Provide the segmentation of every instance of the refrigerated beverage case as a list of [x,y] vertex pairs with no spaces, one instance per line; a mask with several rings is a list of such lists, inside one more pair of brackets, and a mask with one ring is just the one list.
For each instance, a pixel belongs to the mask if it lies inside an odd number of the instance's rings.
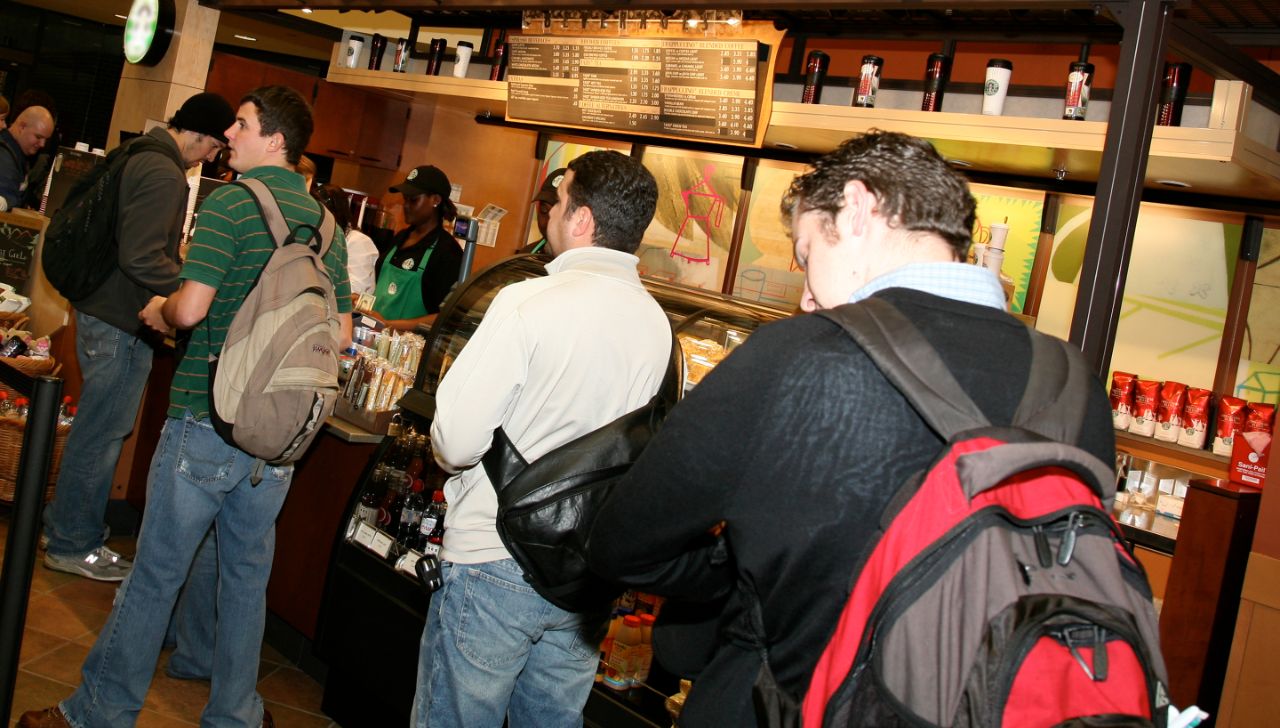
[[829,55],[819,50],[814,50],[809,53],[806,60],[806,76],[802,94],[801,103],[810,104],[819,103],[823,85],[830,61]]
[[941,111],[944,92],[949,76],[950,58],[944,54],[936,53],[930,55],[927,60],[924,82],[924,93],[921,107],[921,111],[936,112]]
[[1093,64],[1079,61],[1070,64],[1064,103],[1064,111],[1063,118],[1067,120],[1081,120],[1085,119],[1095,68]]
[[854,97],[853,106],[870,108],[875,106],[876,98],[881,78],[884,61],[879,56],[867,55],[862,58],[860,69],[860,75],[859,84]]
[[1161,97],[1157,109],[1157,117],[1156,124],[1164,126],[1180,126],[1181,116],[1186,97],[1192,66],[1187,63],[1165,63]]

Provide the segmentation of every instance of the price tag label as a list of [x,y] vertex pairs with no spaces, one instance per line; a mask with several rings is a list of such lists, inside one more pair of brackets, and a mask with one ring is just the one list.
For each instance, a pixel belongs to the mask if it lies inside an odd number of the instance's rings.
[[356,527],[353,539],[355,542],[368,548],[372,548],[373,541],[378,532],[375,528],[365,522],[361,521]]
[[396,563],[395,569],[404,573],[412,577],[416,577],[416,566],[418,562],[423,556],[413,551],[408,551],[399,558]]
[[372,542],[369,547],[373,552],[385,559],[389,554],[395,542],[393,538],[384,532],[377,531],[374,536]]

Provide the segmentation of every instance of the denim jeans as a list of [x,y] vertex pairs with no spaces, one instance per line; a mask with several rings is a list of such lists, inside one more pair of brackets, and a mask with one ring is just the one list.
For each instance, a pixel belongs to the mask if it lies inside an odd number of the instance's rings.
[[262,719],[262,703],[255,689],[265,620],[265,594],[274,552],[274,523],[287,494],[293,467],[268,467],[256,488],[248,481],[255,459],[223,442],[207,420],[197,420],[188,415],[183,419],[167,419],[151,466],[147,500],[134,568],[118,590],[110,617],[83,665],[81,686],[60,706],[74,728],[117,728],[133,726],[148,690],[173,608],[199,547],[212,524],[217,533],[216,633],[210,696],[200,721],[205,728],[258,728]]
[[523,572],[513,559],[477,564],[444,563],[442,588],[432,595],[420,648],[418,679],[411,721],[411,728],[501,728],[505,715],[511,728],[554,728],[583,725],[582,711],[594,681],[600,640],[604,631],[604,617],[575,614],[559,609],[539,596],[523,579]]
[[77,414],[67,438],[53,500],[43,513],[45,532],[49,539],[48,552],[63,556],[85,554],[103,545],[105,511],[123,442],[134,426],[142,393],[152,365],[153,350],[146,342],[94,317],[76,312],[77,355],[83,376],[82,392]]
[[181,679],[209,679],[211,675],[216,623],[216,594],[218,579],[216,529],[210,529],[199,547],[173,612],[165,639],[165,646],[175,646],[165,669],[167,675]]

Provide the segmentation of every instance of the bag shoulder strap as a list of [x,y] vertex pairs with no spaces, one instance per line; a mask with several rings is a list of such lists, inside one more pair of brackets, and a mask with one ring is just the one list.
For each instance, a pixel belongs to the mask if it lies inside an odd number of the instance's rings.
[[241,178],[233,183],[247,190],[255,202],[273,240],[278,248],[296,242],[297,233],[302,229],[310,229],[313,234],[310,244],[314,246],[314,241],[319,240],[318,256],[322,257],[327,253],[333,241],[336,225],[333,215],[321,204],[321,217],[316,226],[303,224],[291,229],[274,195],[264,182],[255,178]]
[[859,345],[881,372],[906,398],[931,428],[947,441],[960,432],[990,425],[989,421],[960,385],[932,346],[906,316],[885,299],[869,298],[858,303],[820,311],[819,314],[839,324]]
[[[966,430],[990,425],[988,419],[959,384],[933,347],[905,315],[885,299],[870,298],[861,302],[822,311],[821,315],[837,323],[855,339],[880,370],[908,400],[932,428],[947,440]],[[1028,328],[1031,345],[1031,359],[1028,380],[1012,423],[1055,441],[1075,443],[1083,424],[1087,398],[1078,395],[1086,389],[1090,374],[1081,357],[1065,342]]]

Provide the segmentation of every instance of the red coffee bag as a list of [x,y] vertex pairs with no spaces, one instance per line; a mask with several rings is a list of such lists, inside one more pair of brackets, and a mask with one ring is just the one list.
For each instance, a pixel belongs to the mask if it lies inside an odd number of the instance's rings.
[[1221,455],[1231,455],[1234,439],[1237,433],[1243,427],[1246,401],[1235,397],[1224,395],[1220,399],[1216,421],[1216,432],[1213,444],[1213,453]]
[[1125,430],[1129,427],[1133,403],[1133,394],[1136,375],[1119,371],[1113,372],[1110,395],[1113,424],[1113,428],[1119,430]]
[[1179,432],[1178,444],[1190,447],[1201,449],[1205,447],[1209,416],[1210,405],[1213,393],[1209,390],[1191,387],[1187,391],[1187,397],[1183,416],[1182,427]]
[[1185,384],[1171,381],[1166,381],[1161,385],[1156,424],[1154,435],[1155,439],[1170,442],[1176,442],[1181,425],[1186,398],[1187,388]]
[[1158,413],[1160,394],[1160,382],[1153,380],[1145,380],[1140,378],[1135,381],[1134,394],[1134,403],[1128,431],[1132,433],[1148,437],[1154,436]]

